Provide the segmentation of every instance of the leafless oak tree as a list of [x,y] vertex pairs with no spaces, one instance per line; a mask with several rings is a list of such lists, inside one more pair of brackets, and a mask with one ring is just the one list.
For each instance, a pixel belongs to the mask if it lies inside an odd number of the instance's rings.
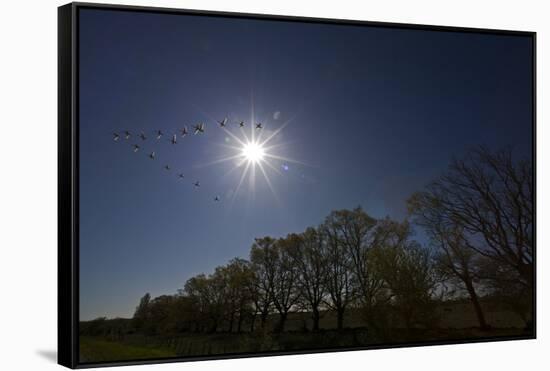
[[485,266],[493,268],[481,270],[486,273],[486,279],[493,280],[498,287],[503,282],[515,283],[514,287],[507,284],[509,293],[513,288],[517,295],[522,296],[522,301],[530,302],[533,286],[533,191],[532,166],[529,161],[514,161],[511,150],[507,149],[496,152],[481,147],[474,150],[463,159],[455,159],[451,164],[447,173],[427,187],[426,191],[414,195],[409,201],[409,209],[426,228],[442,253],[443,261],[452,272],[463,281],[476,308],[480,325],[484,326],[484,321],[472,283],[472,251],[485,258]]

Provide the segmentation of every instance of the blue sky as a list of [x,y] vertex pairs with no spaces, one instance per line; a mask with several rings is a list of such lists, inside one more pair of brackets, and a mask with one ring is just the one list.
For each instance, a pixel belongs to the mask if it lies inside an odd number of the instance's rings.
[[[511,145],[518,156],[531,155],[531,40],[527,37],[288,22],[89,9],[81,9],[80,18],[80,318],[131,316],[140,297],[146,292],[156,295],[173,293],[193,275],[209,271],[236,256],[247,257],[254,237],[287,235],[321,223],[331,210],[361,206],[372,216],[404,219],[406,198],[445,170],[452,156],[462,156],[471,146],[485,145],[495,149]],[[231,161],[205,166],[212,161],[237,153],[227,146],[239,146],[235,139],[216,126],[216,121],[228,116],[232,134],[243,137],[235,123],[243,119],[249,126],[252,118],[264,124],[264,137],[288,123],[272,140],[274,154],[298,161],[269,160],[278,171],[266,167],[275,195],[257,169],[254,191],[247,182],[235,193],[242,171]],[[171,146],[168,136],[199,121],[207,122],[205,135],[189,135]],[[113,141],[112,133],[128,130],[134,135],[128,140]],[[153,133],[160,128],[166,135],[157,142]],[[143,142],[135,135],[143,131],[149,138]],[[134,142],[142,147],[136,154],[131,150]],[[156,152],[155,161],[146,157],[151,150]],[[185,172],[185,179],[178,179],[175,172]],[[194,189],[193,181],[200,180],[201,188]],[[213,202],[214,195],[220,195],[221,202]]]

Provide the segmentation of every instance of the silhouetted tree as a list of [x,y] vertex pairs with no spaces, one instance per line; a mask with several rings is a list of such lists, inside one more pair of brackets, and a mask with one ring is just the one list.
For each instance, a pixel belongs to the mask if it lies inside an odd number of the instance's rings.
[[[275,245],[276,240],[270,237],[257,238],[251,249],[250,254],[251,269],[254,275],[254,279],[251,289],[255,312],[260,314],[261,326],[264,330],[267,319],[273,304],[273,297],[278,256]],[[252,321],[252,326],[254,325],[254,321]]]
[[352,210],[345,210],[333,211],[329,217],[330,222],[334,236],[350,258],[350,266],[355,292],[355,298],[364,311],[371,326],[375,326],[373,315],[383,289],[383,279],[374,261],[375,249],[380,248],[384,243],[390,233],[397,233],[396,227],[388,228],[388,221],[381,223],[367,214],[359,207]]
[[483,147],[473,151],[464,160],[454,160],[446,174],[429,186],[425,196],[440,208],[442,213],[441,217],[448,223],[461,225],[469,235],[466,241],[469,247],[481,254],[509,266],[517,271],[525,287],[530,289],[532,285],[533,271],[532,261],[533,257],[533,192],[531,163],[526,161],[513,162],[511,150],[493,153]]
[[381,337],[385,337],[391,320],[390,316],[391,308],[399,312],[401,308],[395,308],[399,303],[389,281],[397,268],[393,259],[399,251],[405,248],[410,241],[411,230],[408,222],[399,223],[387,217],[376,221],[376,227],[370,231],[371,236],[368,240],[368,244],[363,247],[362,262],[364,267],[363,274],[363,284],[359,284],[359,293],[358,302],[362,310],[363,315],[370,329]]
[[243,321],[246,316],[250,314],[252,302],[252,295],[250,288],[253,283],[254,275],[249,262],[243,259],[237,258],[233,258],[229,264],[218,269],[218,274],[222,275],[225,282],[227,286],[225,290],[226,296],[226,302],[225,307],[228,318],[228,328],[231,333],[234,328],[235,320],[237,320],[237,332],[241,331]]
[[141,329],[149,319],[149,308],[151,297],[149,293],[146,293],[140,300],[139,304],[136,308],[133,318],[133,326],[137,329]]
[[292,256],[295,250],[300,248],[301,240],[300,236],[294,234],[290,234],[285,238],[278,239],[275,245],[277,256],[276,262],[275,277],[273,289],[273,303],[280,317],[279,323],[276,328],[277,331],[284,331],[284,326],[290,310],[297,302],[300,296],[300,292],[297,286],[299,273],[295,261]]
[[[466,247],[491,260],[494,274],[486,279],[492,280],[495,287],[502,285],[497,281],[517,283],[513,286],[516,298],[526,303],[531,303],[533,283],[533,198],[532,167],[529,161],[513,161],[511,150],[492,152],[484,148],[479,148],[469,153],[463,160],[454,160],[446,174],[428,186],[426,191],[416,195],[413,201],[422,206],[424,214],[429,213],[437,215],[438,221],[446,230],[460,229],[462,233],[461,242]],[[532,311],[529,304],[526,311]]]
[[435,309],[432,297],[438,282],[438,277],[434,268],[432,257],[429,249],[424,248],[415,241],[406,241],[405,243],[389,244],[384,247],[376,260],[385,284],[389,291],[393,307],[401,316],[408,330],[417,324],[432,326],[435,319]]
[[294,249],[290,250],[294,263],[298,273],[297,280],[297,284],[303,306],[306,310],[311,311],[313,324],[312,329],[315,331],[319,329],[320,313],[320,308],[326,297],[325,283],[327,270],[327,264],[325,250],[325,242],[322,234],[314,228],[309,228],[299,236],[300,240]]
[[408,201],[409,213],[413,215],[416,223],[424,228],[436,252],[435,257],[437,267],[442,274],[442,278],[453,283],[467,292],[471,301],[481,329],[488,328],[483,309],[480,302],[476,287],[476,281],[478,281],[478,265],[480,253],[468,247],[463,228],[458,224],[453,224],[443,218],[438,202],[426,193],[415,193]]
[[176,296],[172,295],[161,295],[151,300],[149,304],[149,317],[147,322],[144,327],[146,334],[166,334],[175,332],[175,319],[176,313],[174,313],[175,308]]
[[332,212],[325,220],[320,229],[326,239],[326,243],[324,252],[326,264],[326,274],[325,285],[329,298],[325,302],[328,307],[336,311],[337,317],[337,327],[340,331],[344,326],[344,315],[346,310],[353,299],[354,292],[352,284],[352,261],[351,256],[346,246],[341,243],[340,236],[338,215]]
[[186,282],[184,290],[187,295],[192,299],[197,309],[197,322],[199,330],[213,332],[217,331],[223,318],[225,299],[225,283],[218,267],[213,275],[208,276],[201,274],[191,278]]

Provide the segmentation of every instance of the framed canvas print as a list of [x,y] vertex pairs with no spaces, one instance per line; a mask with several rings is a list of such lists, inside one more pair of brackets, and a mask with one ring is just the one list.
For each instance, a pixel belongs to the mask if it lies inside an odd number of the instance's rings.
[[398,347],[535,338],[535,32],[476,29],[76,3],[59,7],[59,364],[73,368]]

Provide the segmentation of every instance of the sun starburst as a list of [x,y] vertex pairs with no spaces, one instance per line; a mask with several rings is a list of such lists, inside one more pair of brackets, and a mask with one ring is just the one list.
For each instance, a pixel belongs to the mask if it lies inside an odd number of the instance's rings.
[[[268,124],[259,128],[251,114],[251,121],[247,126],[250,130],[249,134],[246,133],[246,127],[240,126],[238,131],[235,131],[230,128],[220,127],[226,135],[225,142],[221,145],[225,150],[226,154],[214,161],[200,166],[207,166],[224,163],[232,162],[233,166],[224,174],[226,176],[235,171],[241,170],[238,182],[233,190],[233,194],[232,199],[234,200],[243,187],[243,184],[248,183],[249,187],[248,190],[251,194],[255,193],[257,175],[261,174],[261,178],[267,185],[278,202],[279,198],[274,186],[271,178],[274,174],[281,175],[289,169],[289,163],[303,164],[279,153],[284,146],[279,135],[284,128],[289,124],[291,119],[281,125],[275,130],[270,130]],[[230,153],[226,153],[229,149]]]
[[242,155],[247,161],[252,162],[258,164],[264,160],[265,156],[265,151],[262,144],[257,142],[247,142],[242,148]]

